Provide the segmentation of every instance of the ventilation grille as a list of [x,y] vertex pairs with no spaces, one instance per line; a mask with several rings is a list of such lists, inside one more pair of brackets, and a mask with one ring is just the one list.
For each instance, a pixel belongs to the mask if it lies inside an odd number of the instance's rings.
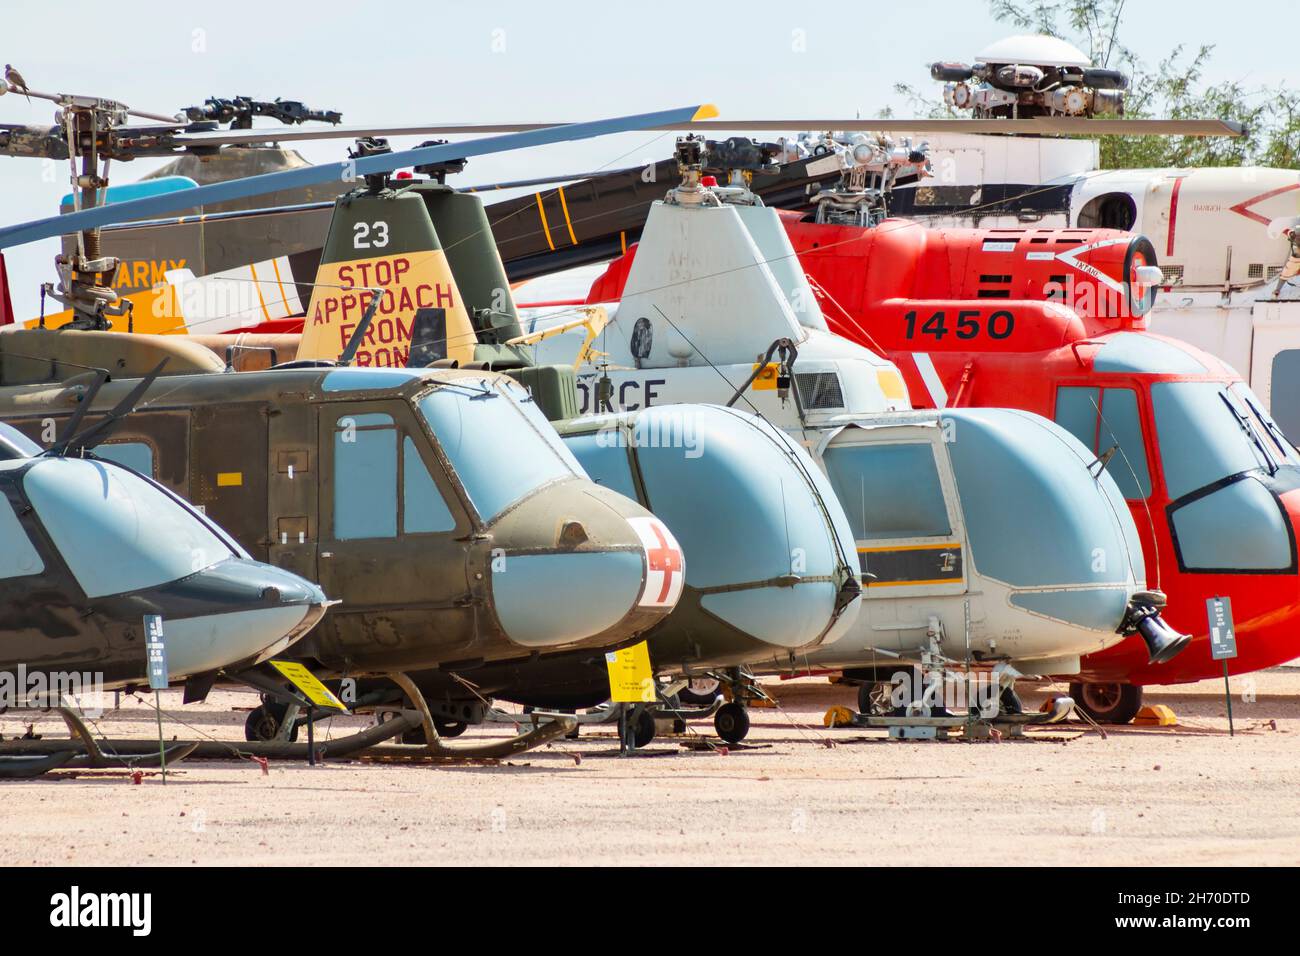
[[794,378],[802,406],[807,410],[831,409],[844,407],[842,392],[837,372],[810,372],[808,373],[795,373]]
[[1161,266],[1163,274],[1163,284],[1170,286],[1180,284],[1183,279],[1184,269],[1183,265],[1178,265],[1170,264]]
[[1252,263],[1248,265],[1247,276],[1250,279],[1259,279],[1264,277],[1264,267],[1262,263]]

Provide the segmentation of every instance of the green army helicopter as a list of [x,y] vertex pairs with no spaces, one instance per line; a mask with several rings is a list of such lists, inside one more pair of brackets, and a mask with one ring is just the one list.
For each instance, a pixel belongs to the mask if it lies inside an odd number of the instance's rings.
[[[233,377],[210,351],[183,339],[94,331],[11,330],[0,337],[0,416],[35,440],[49,435],[86,400],[91,407],[110,406],[165,355],[168,370],[100,454],[126,462],[190,499],[259,555],[320,582],[339,603],[297,654],[340,676],[387,675],[419,706],[424,702],[405,672],[436,668],[450,677],[486,664],[624,646],[667,615],[676,599],[647,586],[654,559],[643,544],[648,530],[667,531],[642,506],[589,480],[520,384],[485,369],[378,370],[349,366],[363,336],[340,361],[314,361]],[[700,107],[477,141],[454,148],[493,151],[691,119]],[[221,192],[252,195],[295,182],[352,171],[364,177],[445,153],[434,147],[235,183],[220,183]],[[37,238],[42,231],[89,227],[132,212],[128,204],[87,208],[80,221],[60,220],[0,229],[0,245]],[[570,728],[560,720],[501,743],[452,748],[460,756],[497,756],[526,748]],[[80,280],[69,296],[92,322],[106,321],[96,283]],[[88,396],[87,371],[101,369],[113,379]],[[424,724],[430,747],[448,753],[426,709]],[[670,545],[665,560],[680,570],[681,552]],[[363,333],[380,305],[375,298],[360,324]]]
[[[588,421],[569,437],[628,443],[628,481],[605,487],[669,512],[705,560],[682,568],[671,529],[631,519],[643,537],[647,575],[673,613],[645,633],[657,667],[734,667],[761,662],[791,666],[797,652],[835,640],[855,620],[860,592],[846,516],[804,452],[782,434],[736,411],[702,408],[648,413],[631,420]],[[578,400],[572,367],[534,366],[517,320],[481,201],[435,182],[408,183],[372,173],[362,187],[340,200],[318,281],[313,334],[276,355],[298,365],[328,364],[342,355],[362,367],[350,371],[388,381],[419,375],[483,375],[503,369],[527,386],[552,418],[574,417]],[[437,668],[407,668],[442,737],[484,719],[492,697],[567,710],[598,704],[610,696],[603,649],[593,644],[576,651],[521,660],[504,657],[445,661]],[[358,579],[359,567],[340,565],[324,518],[319,542],[297,522],[274,524],[267,557],[314,575],[343,602],[334,617],[345,620],[356,599],[345,589],[366,594],[373,581]],[[303,453],[275,463],[268,479],[240,475],[245,497],[223,514],[233,533],[254,548],[265,546],[266,505],[297,474],[310,490],[309,457]],[[159,403],[137,414],[118,446],[101,449],[101,454],[130,454],[123,444],[161,448],[157,456],[137,462],[216,514],[221,489],[179,481],[178,442],[157,439],[162,413]],[[187,352],[194,367],[215,372],[223,363],[182,336],[122,336],[109,332],[21,332],[67,357],[75,342],[94,354],[132,342],[141,350],[158,341]],[[304,645],[301,654],[333,673],[366,674],[375,653],[390,662],[395,635],[366,632],[341,654],[333,644],[328,619],[317,642]],[[208,451],[191,452],[190,475],[218,468],[195,461],[195,455],[219,456],[232,440],[257,428],[258,411],[234,402],[190,429]],[[194,382],[179,394],[169,379],[168,402],[204,405],[202,388],[247,393],[245,382],[289,374],[281,368],[238,376],[186,376]],[[370,548],[375,572],[400,577],[413,571],[409,555],[396,554],[387,542],[350,542],[348,549]],[[592,611],[576,594],[565,600],[537,599],[529,609],[530,620]],[[738,740],[747,721],[740,705],[726,705],[716,714],[719,730]],[[684,451],[635,438],[652,426],[656,434],[689,432],[696,445]],[[235,367],[259,338],[226,339],[224,347],[202,338]],[[395,704],[391,683],[362,679],[356,689],[363,699]],[[607,592],[599,576],[575,575],[561,585]],[[654,721],[643,709],[636,714],[636,740],[643,744],[653,733]],[[494,451],[517,462],[527,450],[495,435]],[[288,419],[271,434],[294,435],[307,426]],[[280,732],[259,713],[249,724],[252,731]],[[382,156],[383,145],[370,141],[357,151],[360,156]],[[424,605],[385,610],[417,617]],[[317,468],[338,474],[337,462],[325,457]],[[337,422],[350,413],[345,409],[319,415]],[[297,508],[309,514],[324,503],[320,498]],[[365,656],[367,638],[386,645]],[[436,372],[401,371],[406,366],[435,366]],[[361,245],[381,241],[381,256]],[[509,580],[513,558],[498,577]]]

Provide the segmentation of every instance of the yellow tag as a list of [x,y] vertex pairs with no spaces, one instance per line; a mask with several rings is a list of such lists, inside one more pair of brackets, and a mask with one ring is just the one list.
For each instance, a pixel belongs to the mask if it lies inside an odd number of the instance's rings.
[[242,472],[217,473],[217,483],[218,487],[227,487],[242,486]]
[[269,663],[309,699],[315,706],[331,708],[346,712],[348,708],[301,663],[273,660]]
[[755,363],[753,367],[758,373],[751,385],[752,390],[773,390],[777,389],[778,367],[775,363],[769,363],[764,366]]
[[642,641],[624,649],[606,654],[607,667],[612,701],[618,703],[647,703],[656,701],[656,690],[646,642]]

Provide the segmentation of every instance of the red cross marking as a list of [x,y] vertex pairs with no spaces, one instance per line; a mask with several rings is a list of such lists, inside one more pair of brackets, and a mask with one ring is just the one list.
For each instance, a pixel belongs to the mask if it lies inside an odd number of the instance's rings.
[[657,522],[649,524],[659,543],[657,547],[647,549],[648,564],[651,570],[664,572],[664,583],[656,603],[664,603],[670,593],[673,577],[673,572],[682,570],[681,552],[671,547]]

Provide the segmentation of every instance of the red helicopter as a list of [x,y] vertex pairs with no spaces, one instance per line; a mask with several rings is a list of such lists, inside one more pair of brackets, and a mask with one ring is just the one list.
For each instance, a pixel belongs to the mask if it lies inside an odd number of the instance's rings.
[[[1195,681],[1223,674],[1223,664],[1211,659],[1205,601],[1230,596],[1240,656],[1227,662],[1233,674],[1271,667],[1300,655],[1300,575],[1297,571],[1296,527],[1300,520],[1300,456],[1235,370],[1193,346],[1146,331],[1145,317],[1161,279],[1154,248],[1145,237],[1110,229],[930,229],[911,221],[888,219],[868,226],[815,221],[825,214],[780,213],[831,329],[892,359],[903,372],[915,407],[1018,407],[1054,419],[1090,448],[1130,501],[1153,584],[1168,594],[1170,625],[1196,638],[1174,662],[1151,666],[1140,652],[1124,644],[1084,658],[1071,696],[1099,721],[1127,722],[1141,709],[1141,685]],[[635,251],[634,246],[593,284],[588,302],[617,299]],[[1051,547],[1026,528],[1026,547]]]

